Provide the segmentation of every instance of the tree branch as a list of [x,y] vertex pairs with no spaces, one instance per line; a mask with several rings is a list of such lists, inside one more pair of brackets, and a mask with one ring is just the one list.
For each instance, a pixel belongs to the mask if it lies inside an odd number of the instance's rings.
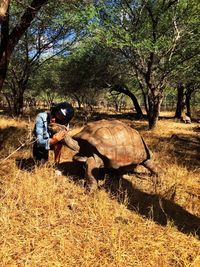
[[47,0],[33,0],[31,4],[27,8],[22,16],[20,21],[14,28],[9,36],[9,47],[8,47],[10,54],[11,54],[14,48],[24,33],[30,25],[32,21],[35,17],[37,13],[41,8],[44,5],[49,1]]

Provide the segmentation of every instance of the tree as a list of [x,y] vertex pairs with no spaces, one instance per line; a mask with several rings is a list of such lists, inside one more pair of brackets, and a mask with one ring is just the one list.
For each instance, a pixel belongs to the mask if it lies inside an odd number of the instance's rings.
[[180,81],[177,85],[177,102],[176,109],[175,118],[179,118],[180,119],[182,115],[182,113],[185,107],[184,92],[184,88],[185,90],[183,83],[181,82]]
[[197,50],[193,50],[191,54],[183,53],[184,49],[188,50],[195,38],[196,34],[196,27],[192,27],[193,18],[197,13],[196,9],[199,5],[197,1],[160,0],[156,1],[142,1],[98,1],[95,6],[98,18],[95,22],[94,28],[90,27],[92,32],[98,34],[98,39],[109,47],[116,50],[116,53],[120,53],[124,57],[124,61],[131,66],[138,81],[143,95],[150,128],[154,128],[158,120],[161,105],[168,78],[176,66],[180,65],[198,54]]
[[199,74],[200,68],[199,58],[195,57],[190,61],[185,64],[179,69],[177,71],[176,75],[177,75],[176,79],[180,81],[179,82],[177,88],[177,106],[175,114],[175,118],[181,118],[183,110],[186,108],[186,112],[189,117],[191,117],[191,98],[193,94],[199,90],[200,82]]
[[[47,4],[47,3],[51,4],[54,8],[54,10],[62,10],[71,3],[79,6],[85,11],[85,4],[91,4],[86,0],[78,1],[78,5],[75,0],[66,1],[62,0],[56,1],[56,7],[54,0],[37,0],[27,1],[27,3],[21,3],[21,1],[8,1],[4,0],[5,5],[1,5],[3,12],[3,16],[0,17],[1,26],[0,45],[0,91],[1,91],[6,77],[8,66],[10,62],[11,56],[14,50],[24,34],[34,20],[38,20],[40,15],[41,8]],[[10,14],[15,14],[15,20],[13,25],[10,24]],[[22,14],[21,18],[18,20],[19,14]],[[59,22],[59,15],[57,19]]]
[[199,88],[200,83],[194,80],[188,80],[184,85],[181,81],[177,86],[177,103],[175,115],[175,118],[179,118],[179,120],[182,116],[182,112],[186,109],[186,113],[190,118],[191,116],[191,100],[192,94],[194,94]]
[[133,105],[135,108],[137,115],[138,118],[142,118],[143,117],[143,113],[137,100],[137,99],[133,93],[129,90],[127,86],[123,86],[118,84],[115,84],[111,89],[111,91],[115,91],[119,93],[121,93],[128,96],[129,97],[130,97],[133,103]]
[[30,94],[28,95],[29,97],[31,93],[31,97],[40,100],[48,106],[53,102],[57,102],[61,100],[61,93],[60,74],[59,69],[60,71],[60,66],[62,63],[62,59],[59,55],[58,57],[54,57],[50,59],[40,66],[34,73],[35,74],[30,76],[29,85],[29,90],[26,91]]
[[115,55],[112,51],[94,42],[90,42],[86,45],[84,41],[84,45],[79,44],[78,48],[63,66],[63,78],[60,79],[64,81],[63,87],[68,93],[70,92],[77,101],[80,108],[81,102],[86,102],[92,95],[92,99],[105,89],[109,90],[111,92],[117,92],[117,94],[122,94],[126,96],[130,97],[136,110],[138,117],[140,117],[143,115],[141,109],[139,105],[136,97],[132,91],[127,87],[138,87],[132,83],[129,86],[130,77],[129,70],[120,62],[120,58]]
[[4,17],[1,21],[0,50],[0,92],[2,88],[5,78],[6,78],[7,70],[10,60],[12,54],[14,49],[25,32],[43,5],[44,6],[48,1],[46,0],[33,0],[26,8],[21,18],[20,19],[13,28],[9,25],[9,23],[10,1],[5,1],[6,5],[4,7]]
[[[7,99],[11,105],[13,114],[20,115],[23,111],[23,101],[24,93],[27,89],[28,82],[31,75],[34,75],[35,71],[43,64],[53,57],[59,54],[68,54],[72,48],[73,44],[80,39],[83,34],[82,32],[83,26],[81,23],[81,18],[80,13],[83,12],[80,8],[81,4],[65,3],[56,7],[54,1],[49,1],[49,2],[45,9],[40,11],[39,18],[33,21],[29,28],[25,32],[16,46],[11,57],[6,83],[7,87],[4,87],[2,92],[7,95]],[[12,21],[16,20],[16,16],[12,16]]]

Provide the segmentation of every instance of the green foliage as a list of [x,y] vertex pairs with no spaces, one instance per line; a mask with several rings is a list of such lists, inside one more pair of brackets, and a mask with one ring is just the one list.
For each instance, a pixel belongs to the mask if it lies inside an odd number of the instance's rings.
[[[150,123],[155,126],[159,113],[159,106],[169,83],[177,81],[184,75],[179,75],[181,69],[184,68],[187,78],[191,68],[193,72],[196,64],[194,59],[199,53],[199,48],[197,44],[199,21],[198,17],[199,13],[199,3],[197,0],[191,1],[186,0],[182,1],[174,1],[170,0],[164,1],[160,0],[154,1],[123,1],[118,0],[114,1],[97,1],[96,6],[96,18],[95,23],[98,23],[98,27],[94,28],[93,34],[100,36],[96,40],[113,50],[124,59],[124,65],[128,65],[138,82],[146,100],[146,109]],[[188,62],[190,67],[185,67]]]
[[[173,88],[177,81],[186,82],[190,80],[195,83],[197,95],[198,93],[199,77],[198,73],[199,67],[199,19],[200,3],[196,0],[190,0],[177,1],[167,0],[145,1],[141,0],[133,1],[114,0],[110,1],[66,1],[62,0],[56,1],[50,0],[40,11],[28,30],[17,46],[12,57],[8,79],[10,82],[13,78],[13,69],[18,81],[25,77],[25,72],[29,80],[28,89],[32,95],[53,94],[57,99],[62,93],[67,97],[74,97],[88,100],[97,97],[105,84],[125,84],[138,95],[145,95],[144,99],[149,98],[149,103],[154,105],[163,99],[164,93],[170,98],[175,98],[176,93]],[[23,1],[23,5],[18,1],[11,1],[11,29],[17,24],[19,16],[23,14],[24,8],[32,1]],[[46,60],[56,55],[56,58],[48,63]]]
[[[152,53],[154,58],[153,67],[157,78],[164,76],[159,74],[160,71],[165,75],[173,70],[179,62],[182,63],[182,57],[181,52],[190,48],[193,43],[191,36],[195,36],[198,21],[197,16],[199,8],[199,3],[196,1],[171,1],[147,1],[146,3],[143,1],[98,1],[97,13],[99,24],[99,28],[94,31],[98,34],[100,30],[101,42],[110,47],[123,51],[130,59],[134,60],[134,65],[140,73],[147,72],[150,57]],[[159,79],[157,82],[161,82]]]
[[[10,102],[17,101],[18,96],[23,106],[23,95],[31,95],[35,93],[25,92],[28,90],[35,90],[35,84],[28,80],[34,76],[40,66],[53,57],[59,54],[63,54],[68,55],[72,48],[75,42],[79,42],[84,34],[84,25],[86,22],[82,19],[83,9],[86,10],[90,6],[89,2],[84,5],[86,1],[81,1],[77,4],[76,1],[69,1],[67,2],[59,0],[55,7],[55,1],[50,0],[40,11],[35,19],[25,33],[16,46],[12,55],[7,76],[7,85],[9,86],[4,87],[4,91],[10,99]],[[39,83],[41,88],[49,95],[56,95],[55,92],[59,91],[59,79],[56,78],[55,68],[53,73],[47,68],[42,70],[45,71],[50,75],[46,76],[41,73],[39,76],[44,78]],[[30,5],[30,1],[26,1],[23,5],[17,1],[12,1],[10,11],[10,22],[11,24],[10,31],[16,26],[19,21],[19,15],[21,16],[24,12],[24,8]]]

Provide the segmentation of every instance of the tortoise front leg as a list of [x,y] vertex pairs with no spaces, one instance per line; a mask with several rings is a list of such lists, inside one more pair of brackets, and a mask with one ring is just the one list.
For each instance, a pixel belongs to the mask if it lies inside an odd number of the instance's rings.
[[88,192],[96,190],[98,186],[96,177],[97,177],[99,172],[99,168],[101,164],[100,160],[99,162],[95,157],[89,157],[86,162],[86,174],[85,172],[86,180],[86,188]]

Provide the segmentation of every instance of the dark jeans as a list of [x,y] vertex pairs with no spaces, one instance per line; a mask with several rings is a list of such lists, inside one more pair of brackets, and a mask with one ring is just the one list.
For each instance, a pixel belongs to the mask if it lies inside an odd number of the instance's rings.
[[43,163],[47,161],[48,161],[49,155],[49,151],[47,150],[43,147],[37,146],[39,145],[35,142],[33,145],[33,157],[36,162],[40,162]]

